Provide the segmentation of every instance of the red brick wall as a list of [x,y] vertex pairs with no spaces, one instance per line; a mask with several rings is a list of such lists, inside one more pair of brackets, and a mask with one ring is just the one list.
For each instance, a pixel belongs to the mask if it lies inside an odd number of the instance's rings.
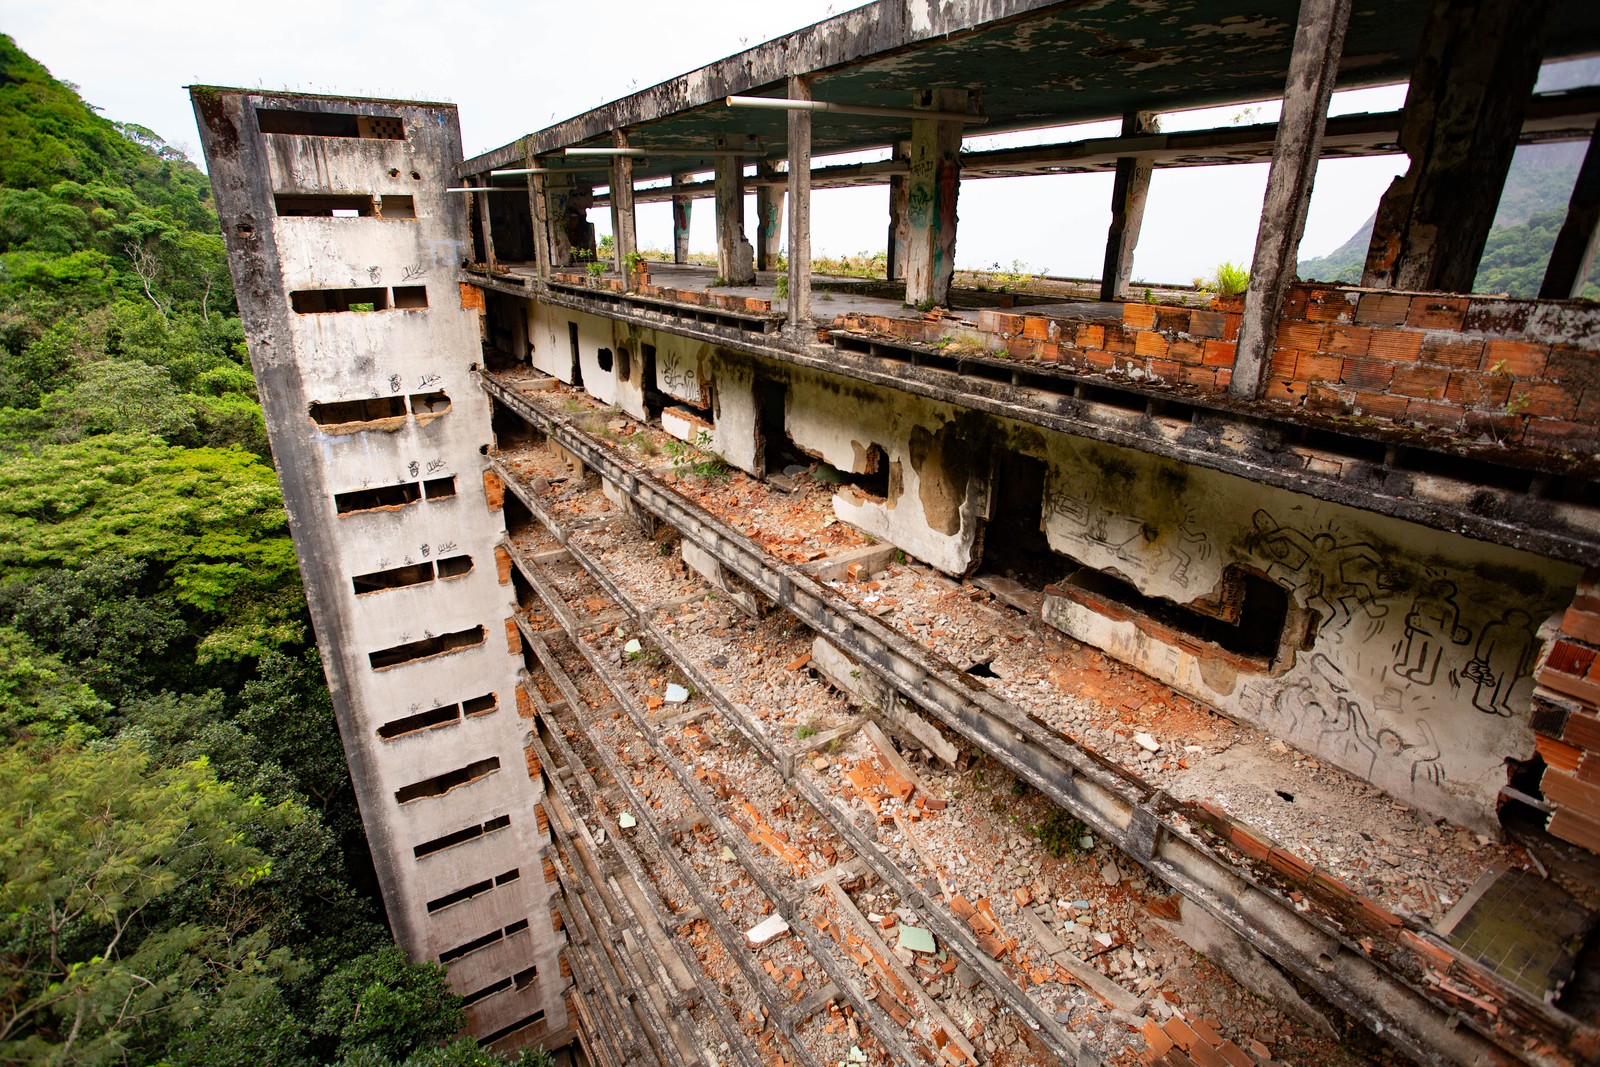
[[[1302,284],[1290,289],[1264,394],[1268,402],[1322,416],[1447,431],[1478,439],[1577,453],[1600,451],[1600,307],[1576,303],[1387,292]],[[1101,373],[1213,396],[1225,392],[1231,379],[1240,315],[1235,311],[1127,303],[1119,325],[996,310],[978,312],[977,329],[993,336],[988,353],[1056,365],[1081,373]],[[846,315],[835,325],[935,343],[947,336],[962,339],[962,329],[945,320]]]
[[1540,786],[1553,811],[1547,827],[1552,834],[1600,853],[1600,569],[1593,569],[1580,581],[1573,602],[1561,620],[1560,632],[1549,642],[1537,673],[1532,722],[1539,752],[1547,765]]

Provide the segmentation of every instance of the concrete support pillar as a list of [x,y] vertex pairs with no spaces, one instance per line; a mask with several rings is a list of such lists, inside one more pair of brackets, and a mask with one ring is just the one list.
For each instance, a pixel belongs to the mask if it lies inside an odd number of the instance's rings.
[[1236,396],[1253,400],[1259,395],[1275,344],[1279,316],[1288,287],[1295,277],[1296,258],[1309,206],[1325,128],[1328,105],[1338,71],[1352,0],[1302,0],[1291,56],[1244,308],[1230,390]]
[[[754,281],[753,248],[745,236],[744,213],[743,157],[718,155],[715,162],[715,205],[717,228],[718,275],[731,285],[745,285]],[[723,150],[733,147],[726,138],[717,137],[716,147]]]
[[[1101,281],[1101,300],[1114,301],[1126,298],[1154,165],[1148,158],[1122,157],[1117,160],[1112,200],[1112,219],[1109,228]],[[1143,111],[1124,115],[1121,136],[1129,137],[1158,132],[1159,122],[1156,112]]]
[[[673,237],[674,264],[687,264],[689,255],[690,224],[692,215],[693,200],[691,196],[674,194],[672,200]],[[675,188],[685,185],[690,177],[690,172],[677,172],[672,175],[672,183]]]
[[782,246],[782,229],[785,186],[777,183],[779,179],[775,164],[761,160],[758,164],[756,269],[763,271],[776,270]]
[[[533,252],[536,275],[542,280],[547,280],[550,272],[551,256],[550,241],[551,237],[548,216],[548,194],[544,174],[530,173],[527,178]],[[538,166],[537,158],[530,151],[524,158],[524,166],[531,170]]]
[[[953,276],[956,232],[956,205],[960,173],[959,154],[964,126],[960,120],[913,119],[908,172],[906,181],[908,234],[905,249],[906,304],[916,306],[946,304]],[[919,92],[917,107],[946,112],[965,112],[969,95],[967,90],[940,89]]]
[[1411,160],[1407,172],[1395,180],[1380,202],[1363,275],[1363,286],[1451,292],[1470,292],[1499,201],[1539,69],[1554,0],[1433,0],[1412,74],[1398,141]]
[[[890,281],[901,281],[905,279],[906,248],[910,230],[907,214],[907,182],[905,174],[891,174],[889,182],[889,215],[886,248],[886,278]],[[909,160],[910,143],[904,141],[895,143],[892,157],[895,162],[903,164]]]
[[1539,295],[1544,298],[1557,299],[1573,298],[1580,295],[1591,270],[1600,244],[1600,123],[1597,123],[1572,193],[1566,217],[1557,237]]
[[[612,162],[610,201],[614,242],[614,268],[624,276],[625,285],[632,289],[635,279],[627,264],[627,257],[637,249],[633,178],[633,158],[629,156],[615,156]],[[614,147],[628,148],[628,138],[625,131],[617,130],[613,134]]]
[[572,179],[565,175],[545,177],[545,209],[544,216],[550,265],[554,268],[570,265],[572,249],[568,228],[569,203],[573,192]]
[[[788,169],[788,328],[797,338],[804,334],[810,320],[811,272],[810,213],[812,112],[803,110],[790,110],[787,119]],[[805,76],[792,76],[788,79],[787,94],[791,99],[811,100],[811,81]]]
[[[489,200],[490,193],[475,193],[471,196],[474,202],[473,209],[476,216],[479,232],[479,237],[488,270],[493,273],[497,267],[497,261],[494,249]],[[488,175],[469,179],[469,184],[477,187],[487,187],[490,183]]]

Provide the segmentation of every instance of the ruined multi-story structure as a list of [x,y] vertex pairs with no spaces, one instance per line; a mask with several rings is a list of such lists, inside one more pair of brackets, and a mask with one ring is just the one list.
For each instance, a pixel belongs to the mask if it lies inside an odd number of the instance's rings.
[[[444,961],[484,1043],[543,1044],[598,1063],[1228,1062],[1402,1055],[1426,1063],[1571,1065],[1600,1059],[1593,937],[1600,804],[1600,305],[1572,299],[1590,270],[1600,221],[1600,89],[1534,94],[1540,64],[1600,52],[1600,7],[1577,0],[1433,0],[1362,9],[1346,0],[1054,3],[881,0],[465,160],[451,106],[201,87],[192,91],[318,638],[395,935],[413,956]],[[1090,171],[1116,174],[1102,279],[993,293],[954,270],[962,182]],[[1153,169],[1265,161],[1271,168],[1248,289],[1238,300],[1166,288],[1129,296],[1129,279]],[[1591,142],[1538,300],[1470,293],[1514,149],[1556,139]],[[1402,151],[1411,165],[1381,201],[1362,287],[1302,283],[1293,268],[1319,159]],[[812,275],[812,189],[887,185],[887,279]],[[1162,134],[1158,113],[1281,97],[1278,123]],[[1121,136],[964,152],[964,137],[1121,118]],[[1327,118],[1333,90],[1410,79],[1404,110]],[[641,257],[636,204],[673,204],[672,261]],[[688,221],[695,199],[715,204],[716,267],[689,262]],[[615,257],[597,264],[589,210],[610,207]],[[877,148],[878,162],[827,160]]]

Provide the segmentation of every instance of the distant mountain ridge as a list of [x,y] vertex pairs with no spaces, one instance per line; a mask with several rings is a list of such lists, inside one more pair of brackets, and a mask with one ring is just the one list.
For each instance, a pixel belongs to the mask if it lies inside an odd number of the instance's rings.
[[[1474,285],[1474,291],[1528,297],[1537,295],[1586,147],[1582,141],[1520,147],[1516,152]],[[1328,255],[1298,261],[1297,270],[1301,279],[1359,284],[1376,217],[1375,211],[1349,239]],[[1584,296],[1600,299],[1600,264],[1590,275]]]

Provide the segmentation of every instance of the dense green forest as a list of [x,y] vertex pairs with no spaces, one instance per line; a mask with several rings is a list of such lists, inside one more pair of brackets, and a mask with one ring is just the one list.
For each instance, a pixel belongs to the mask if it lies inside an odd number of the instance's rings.
[[148,129],[107,121],[0,34],[0,733],[0,1064],[241,1064],[440,1067],[511,1062],[452,1037],[465,1017],[436,965],[409,965],[389,938],[315,649],[205,176]]
[[[1538,293],[1586,147],[1582,142],[1523,146],[1517,150],[1474,283],[1475,293],[1504,293],[1518,297],[1534,297]],[[1301,260],[1296,268],[1301,279],[1358,284],[1376,217],[1372,216],[1337,250],[1320,258]],[[1595,263],[1583,296],[1600,300],[1600,262]]]

